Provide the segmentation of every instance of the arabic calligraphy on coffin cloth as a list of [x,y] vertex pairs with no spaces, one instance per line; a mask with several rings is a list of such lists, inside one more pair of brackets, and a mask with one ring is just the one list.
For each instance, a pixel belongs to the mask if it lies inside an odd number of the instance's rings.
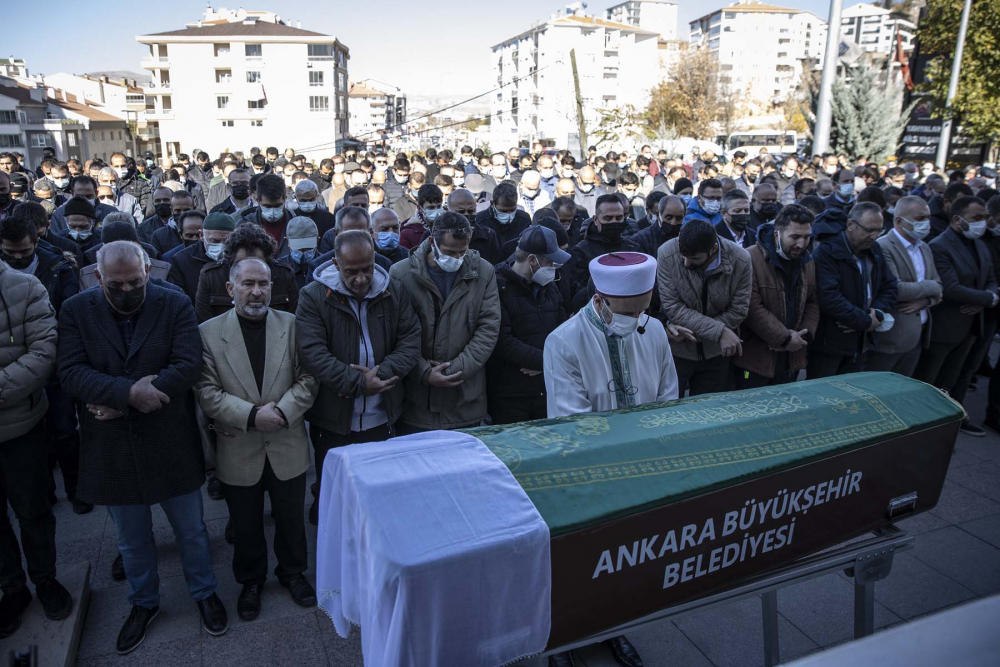
[[703,396],[609,412],[579,415],[507,426],[470,429],[510,469],[555,535],[623,516],[903,434],[962,419],[962,408],[933,387],[892,373],[861,373],[785,385]]

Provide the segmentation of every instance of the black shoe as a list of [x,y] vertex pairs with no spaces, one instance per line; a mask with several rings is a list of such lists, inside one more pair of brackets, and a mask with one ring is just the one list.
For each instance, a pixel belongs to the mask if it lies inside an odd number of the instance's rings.
[[204,629],[210,634],[214,636],[219,636],[225,634],[228,629],[228,617],[224,606],[221,600],[215,592],[207,598],[196,603],[202,616]]
[[52,507],[56,505],[58,501],[57,497],[54,490],[49,490],[46,494],[46,499],[50,507]]
[[158,615],[160,607],[148,608],[134,605],[117,638],[116,650],[120,656],[131,652],[137,648],[144,640],[147,628]]
[[235,531],[233,521],[231,517],[230,517],[227,522],[225,529],[224,536],[227,543],[231,545],[235,543]]
[[46,617],[50,620],[59,621],[68,617],[73,607],[73,599],[69,592],[53,577],[39,582],[36,586],[36,594],[42,606]]
[[986,435],[986,431],[982,428],[971,423],[970,419],[966,418],[962,421],[960,428],[961,432],[973,437],[983,437]]
[[5,593],[0,601],[0,639],[5,638],[16,632],[20,625],[22,612],[26,609],[32,598],[32,594],[26,586],[22,586],[19,590]]
[[996,434],[1000,434],[1000,419],[992,419],[988,418],[983,422],[983,426]]
[[314,500],[314,501],[310,508],[308,518],[309,522],[316,527],[318,524],[318,500]]
[[210,476],[207,487],[207,492],[210,498],[214,500],[222,500],[224,497],[221,480],[214,476]]
[[244,584],[238,599],[237,608],[239,618],[245,621],[250,621],[254,619],[259,615],[261,608],[261,600],[262,584],[255,582]]
[[126,575],[124,567],[123,558],[122,554],[119,552],[113,562],[111,568],[111,575],[113,580],[117,582],[126,581]]
[[303,575],[299,575],[282,584],[290,591],[293,601],[297,604],[304,607],[311,607],[317,604],[316,596],[314,588]]
[[613,656],[616,662],[623,667],[643,667],[642,660],[634,646],[624,636],[620,636],[603,642],[611,648]]
[[71,497],[70,501],[72,505],[72,511],[76,514],[80,515],[89,513],[94,509],[94,505],[81,500],[75,497]]
[[575,663],[572,652],[564,652],[549,656],[548,665],[550,667],[575,667]]

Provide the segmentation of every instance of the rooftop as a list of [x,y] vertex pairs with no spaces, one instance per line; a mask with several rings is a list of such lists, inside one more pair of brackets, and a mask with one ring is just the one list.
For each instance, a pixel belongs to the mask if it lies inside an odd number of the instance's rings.
[[[112,121],[125,122],[120,118],[109,114],[94,107],[79,103],[75,101],[66,101],[57,99],[49,98],[48,103],[63,109],[77,114],[94,121]],[[71,94],[66,97],[73,97]]]
[[145,35],[142,37],[222,37],[243,36],[266,37],[331,37],[325,34],[297,28],[282,24],[259,21],[252,22],[238,22],[216,23],[170,31]]
[[34,106],[39,106],[44,107],[46,103],[32,98],[30,94],[30,89],[21,85],[15,86],[6,86],[0,85],[0,95],[17,100],[21,105]]
[[351,85],[349,92],[349,96],[354,97],[383,96],[386,94],[367,86],[362,83],[355,83]]

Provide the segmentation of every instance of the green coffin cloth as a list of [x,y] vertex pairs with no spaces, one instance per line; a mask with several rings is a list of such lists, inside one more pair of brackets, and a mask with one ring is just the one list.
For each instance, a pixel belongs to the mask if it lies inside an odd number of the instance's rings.
[[860,373],[771,387],[702,396],[603,413],[593,413],[513,425],[467,429],[507,465],[534,504],[554,536],[612,520],[907,433],[963,419],[964,409],[932,386],[892,373]]

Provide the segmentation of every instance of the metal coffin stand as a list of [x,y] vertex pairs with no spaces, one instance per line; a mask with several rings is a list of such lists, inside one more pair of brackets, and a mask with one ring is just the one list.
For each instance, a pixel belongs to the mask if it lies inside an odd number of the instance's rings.
[[889,576],[894,556],[898,552],[912,547],[915,538],[894,526],[890,525],[875,531],[868,538],[803,559],[783,568],[752,578],[736,588],[674,606],[544,653],[542,657],[591,645],[648,625],[653,625],[699,611],[718,604],[728,603],[760,595],[762,604],[765,667],[772,667],[780,662],[779,648],[777,595],[780,588],[846,569],[848,576],[853,575],[855,587],[854,612],[854,639],[874,634],[874,595],[875,583]]

